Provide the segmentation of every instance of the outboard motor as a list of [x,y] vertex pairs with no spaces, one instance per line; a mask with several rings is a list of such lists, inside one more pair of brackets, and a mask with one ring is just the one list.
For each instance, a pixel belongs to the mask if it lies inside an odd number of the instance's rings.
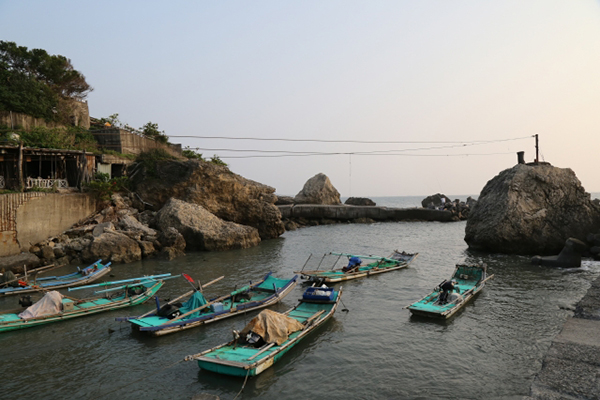
[[23,307],[25,308],[31,306],[33,303],[30,295],[23,295],[19,300],[19,304]]
[[177,318],[181,313],[179,307],[176,306],[172,304],[166,304],[160,308],[158,312],[157,311],[158,316],[166,318],[171,319]]

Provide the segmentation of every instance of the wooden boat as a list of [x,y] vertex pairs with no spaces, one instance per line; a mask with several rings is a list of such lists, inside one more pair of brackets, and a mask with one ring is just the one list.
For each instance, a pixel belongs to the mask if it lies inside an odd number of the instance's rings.
[[320,281],[328,283],[332,283],[350,280],[392,271],[408,267],[418,256],[418,253],[412,254],[395,250],[389,257],[368,256],[356,255],[341,253],[329,253],[332,255],[343,256],[347,256],[349,260],[349,267],[356,257],[362,262],[362,259],[371,260],[376,260],[368,264],[364,265],[360,263],[349,270],[345,271],[347,267],[340,269],[324,270],[306,271],[294,272],[301,274],[303,278],[313,281]]
[[141,304],[151,298],[160,288],[164,284],[163,280],[150,279],[143,277],[122,286],[102,291],[105,292],[123,290],[115,295],[107,295],[103,297],[84,299],[78,299],[62,295],[57,291],[48,291],[42,299],[26,309],[0,312],[0,332],[27,328],[97,313]]
[[[309,287],[304,294],[298,305],[284,313],[279,313],[269,310],[264,310],[256,317],[239,333],[234,330],[234,340],[197,354],[187,356],[186,360],[197,360],[200,368],[213,372],[240,377],[255,376],[272,366],[276,362],[289,350],[333,315],[340,301],[342,293],[342,287],[337,292],[331,288],[321,288]],[[265,327],[261,322],[277,320],[285,320],[288,325],[273,327]],[[261,339],[265,338],[261,347],[256,347],[256,343],[252,343],[257,336],[257,332],[262,333]],[[289,336],[277,335],[272,332],[288,332]]]
[[412,314],[429,317],[446,319],[452,316],[470,301],[484,288],[486,282],[495,275],[487,276],[486,268],[485,264],[481,265],[471,265],[457,264],[456,268],[452,276],[451,281],[456,281],[455,286],[454,293],[450,293],[445,302],[440,299],[442,292],[441,286],[448,281],[444,281],[439,285],[429,294],[420,300],[406,307],[410,310]]
[[85,268],[80,269],[76,272],[62,276],[39,277],[35,270],[31,271],[27,274],[20,277],[14,283],[19,286],[13,287],[8,283],[4,283],[0,284],[0,296],[30,293],[42,290],[55,290],[63,288],[85,285],[90,283],[109,273],[111,269],[110,262],[106,264],[102,264],[101,259]]
[[[134,330],[154,336],[159,336],[184,330],[217,321],[251,311],[270,306],[277,303],[292,291],[297,283],[298,275],[288,280],[275,278],[269,273],[263,279],[234,291],[228,294],[211,299],[207,301],[199,290],[194,290],[166,304],[158,310],[136,317],[118,317],[116,321],[127,321],[131,323]],[[179,307],[174,306],[175,301],[180,301],[184,297],[190,298]]]

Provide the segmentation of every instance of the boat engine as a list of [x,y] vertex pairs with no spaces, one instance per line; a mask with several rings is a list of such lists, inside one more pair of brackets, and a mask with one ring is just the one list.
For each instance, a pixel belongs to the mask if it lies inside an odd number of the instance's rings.
[[33,303],[30,295],[23,295],[19,300],[19,305],[20,305],[25,308],[31,306]]
[[172,304],[166,304],[161,307],[157,313],[159,317],[160,316],[165,318],[172,319],[177,318],[181,313],[180,308]]

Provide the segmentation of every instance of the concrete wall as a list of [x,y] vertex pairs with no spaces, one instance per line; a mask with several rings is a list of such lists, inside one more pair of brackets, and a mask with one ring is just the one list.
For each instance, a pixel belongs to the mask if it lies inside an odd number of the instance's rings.
[[57,235],[68,229],[74,224],[95,212],[96,208],[96,200],[89,194],[61,194],[34,192],[24,193],[6,194],[0,195],[0,256],[7,256],[17,254],[22,251],[27,251],[31,245],[53,236]]
[[181,145],[169,145],[161,143],[151,138],[145,136],[130,132],[126,130],[117,128],[106,128],[108,129],[94,130],[90,131],[102,147],[124,154],[134,154],[136,155],[149,150],[158,148],[163,149],[175,157],[181,157],[182,150]]
[[287,219],[302,218],[310,220],[315,219],[327,219],[345,221],[361,218],[369,218],[378,221],[399,221],[408,220],[431,221],[439,221],[444,222],[451,221],[452,217],[451,212],[421,208],[404,208],[406,209],[370,206],[330,205],[282,205],[278,207],[282,214],[282,218]]
[[[36,127],[46,127],[50,128],[59,127],[65,127],[64,124],[51,121],[47,122],[42,118],[37,118],[24,114],[7,111],[0,111],[0,125],[5,125],[9,127],[20,128],[26,130],[30,130]],[[70,115],[71,123],[75,126],[79,126],[85,129],[90,129],[90,120],[88,103],[74,100],[64,105],[69,108],[68,115]]]

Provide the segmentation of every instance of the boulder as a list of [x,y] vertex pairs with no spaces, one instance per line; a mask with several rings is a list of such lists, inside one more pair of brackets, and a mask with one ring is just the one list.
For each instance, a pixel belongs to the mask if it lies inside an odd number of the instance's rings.
[[138,221],[136,218],[130,215],[126,215],[119,221],[118,225],[120,229],[127,231],[141,231],[145,235],[150,236],[154,236],[157,234],[156,230],[152,229]]
[[140,260],[142,257],[142,252],[137,242],[126,235],[115,231],[107,231],[97,237],[95,237],[89,247],[82,252],[82,256],[85,261],[92,262],[101,259],[105,262],[110,261],[114,263],[122,262],[123,263],[128,263]]
[[169,227],[159,233],[158,240],[162,247],[171,247],[175,249],[179,250],[183,253],[186,247],[186,242],[182,234],[177,231],[174,227]]
[[186,161],[158,161],[154,167],[150,169],[143,163],[132,164],[128,169],[128,173],[133,186],[144,202],[152,204],[155,210],[159,210],[171,197],[200,206],[221,219],[256,228],[261,238],[266,239],[278,237],[285,231],[279,210],[274,204],[278,197],[274,195],[275,189],[266,185],[244,178],[232,172],[225,166],[221,166],[208,162],[196,160]]
[[294,204],[294,198],[290,196],[280,196],[278,195],[276,200],[275,205],[289,205]]
[[503,171],[487,183],[479,197],[476,205],[470,212],[466,227],[465,240],[471,249],[510,254],[536,254],[545,255],[558,253],[563,247],[566,239],[573,237],[584,241],[589,232],[597,232],[600,225],[600,211],[592,202],[572,170],[554,167],[548,164],[519,164],[514,167]]
[[575,238],[568,238],[564,247],[558,256],[534,256],[531,260],[532,265],[538,265],[554,267],[569,268],[577,268],[581,267],[581,262],[582,254],[587,248],[586,244]]
[[156,223],[159,229],[165,230],[172,226],[185,238],[187,250],[209,251],[246,248],[260,244],[260,237],[256,228],[225,221],[217,217],[201,206],[174,199],[170,199],[156,215]]
[[[452,201],[448,197],[443,194],[438,193],[433,195],[429,196],[424,199],[423,199],[421,203],[423,208],[434,208],[438,209],[442,207],[443,205],[450,204]],[[442,199],[444,199],[444,202],[442,202]]]
[[368,198],[356,197],[350,197],[343,203],[347,205],[366,206],[376,206],[375,202]]
[[341,204],[340,195],[326,175],[322,173],[319,173],[307,181],[301,191],[295,196],[294,201],[297,204],[312,204],[333,205],[337,205]]
[[6,270],[11,269],[15,273],[23,273],[23,267],[26,266],[28,270],[34,268],[41,266],[41,260],[34,254],[28,252],[24,252],[19,254],[5,257],[0,257],[0,269],[4,268]]

